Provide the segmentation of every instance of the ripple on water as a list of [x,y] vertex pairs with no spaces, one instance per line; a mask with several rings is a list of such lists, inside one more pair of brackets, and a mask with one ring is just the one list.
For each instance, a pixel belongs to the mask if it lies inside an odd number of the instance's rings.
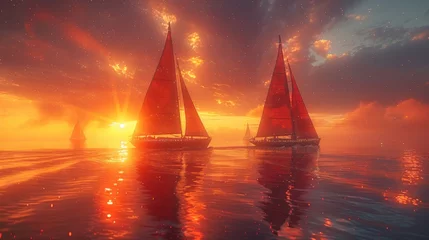
[[3,240],[16,235],[17,239],[43,236],[59,239],[150,239],[156,237],[162,239],[379,239],[399,238],[404,239],[422,239],[429,234],[424,220],[429,213],[428,176],[429,172],[428,155],[412,150],[405,151],[399,155],[390,154],[385,156],[375,155],[320,154],[317,150],[309,148],[285,149],[278,151],[237,148],[213,149],[206,151],[178,152],[157,152],[145,153],[124,147],[117,150],[106,150],[2,152],[0,158],[0,235]]

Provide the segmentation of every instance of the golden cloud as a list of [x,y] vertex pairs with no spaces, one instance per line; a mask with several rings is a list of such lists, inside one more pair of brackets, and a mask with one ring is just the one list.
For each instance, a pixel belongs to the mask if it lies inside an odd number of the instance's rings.
[[175,15],[167,12],[165,8],[161,8],[163,9],[153,9],[153,15],[156,20],[161,24],[163,31],[167,31],[169,22],[170,23],[172,24],[178,21]]
[[328,54],[326,55],[326,59],[331,60],[339,58],[346,56],[348,56],[348,53],[344,53],[341,55],[332,54]]
[[188,42],[192,49],[195,51],[201,46],[201,40],[199,34],[196,32],[192,32],[194,33],[189,34],[187,40],[188,38]]
[[192,64],[196,67],[197,67],[204,63],[204,60],[197,56],[196,57],[192,57],[186,61],[193,63]]
[[129,72],[127,66],[125,65],[121,66],[120,64],[109,64],[110,67],[119,75],[121,75],[127,78],[129,78],[133,79],[134,75],[134,73]]
[[235,101],[229,100],[216,99],[217,104],[222,105],[224,105],[228,107],[233,107],[237,105],[237,103]]
[[284,49],[284,57],[287,58],[288,58],[289,62],[294,63],[292,62],[297,62],[299,57],[299,54],[302,49],[299,37],[298,35],[294,35],[294,36],[290,38],[286,41],[286,45]]
[[333,43],[329,40],[323,39],[322,39],[315,41],[313,44],[314,51],[321,56],[327,57],[328,53],[331,48],[331,43]]

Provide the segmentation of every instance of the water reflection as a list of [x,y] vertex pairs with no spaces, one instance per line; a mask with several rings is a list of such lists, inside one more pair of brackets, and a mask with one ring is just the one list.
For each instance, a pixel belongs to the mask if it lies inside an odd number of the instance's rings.
[[112,239],[123,238],[132,234],[133,225],[138,221],[138,213],[135,212],[139,209],[135,204],[138,199],[138,193],[137,195],[131,191],[133,189],[134,181],[133,171],[129,169],[133,168],[132,162],[129,154],[129,150],[125,141],[121,141],[118,150],[105,160],[107,168],[104,174],[102,187],[99,191],[99,198],[97,202],[99,202],[99,220],[100,225],[96,224],[89,228],[89,232],[94,232],[94,239],[96,235],[99,239]]
[[423,179],[422,174],[423,169],[422,166],[422,160],[420,156],[413,150],[405,151],[401,159],[402,167],[403,171],[401,179],[403,188],[399,194],[395,198],[396,201],[401,204],[410,204],[416,206],[423,202],[419,199],[412,196],[415,195],[416,188]]
[[201,223],[205,218],[204,210],[206,209],[206,205],[201,198],[203,179],[202,173],[211,156],[211,151],[202,151],[200,152],[188,152],[183,154],[184,166],[185,170],[183,174],[184,179],[179,183],[180,195],[183,196],[182,203],[183,208],[181,212],[181,218],[183,222],[183,233],[187,239],[203,239],[203,234],[201,230]]
[[416,185],[423,179],[422,174],[423,169],[422,168],[422,161],[421,156],[419,156],[414,150],[410,150],[404,152],[402,159],[403,174],[401,179],[404,185]]
[[0,239],[38,239],[250,239],[369,239],[377,238],[390,239],[424,239],[429,234],[425,222],[428,212],[429,197],[427,193],[429,167],[427,155],[409,150],[394,158],[375,156],[333,155],[323,154],[319,161],[317,149],[309,148],[287,149],[276,151],[237,148],[208,151],[143,153],[122,144],[122,148],[112,150],[52,151],[0,153],[0,223]]
[[[286,234],[290,237],[302,237],[302,233],[298,226],[303,214],[311,204],[302,197],[307,193],[307,189],[312,188],[313,171],[318,155],[318,149],[314,148],[292,148],[279,151],[256,151],[254,156],[260,160],[259,172],[261,177],[257,181],[263,186],[269,190],[265,192],[265,198],[261,203],[260,207],[264,213],[264,219],[269,225],[271,230],[274,235],[281,235]],[[283,232],[283,234],[278,233]]]
[[185,239],[188,237],[195,239],[201,239],[202,233],[198,230],[199,222],[203,216],[201,212],[205,207],[194,194],[200,188],[201,178],[201,172],[208,161],[210,152],[163,152],[161,153],[155,153],[141,154],[137,159],[137,165],[138,179],[141,183],[145,193],[148,197],[145,201],[144,206],[148,215],[152,217],[153,225],[150,229],[155,229],[149,234],[153,237],[165,239]]

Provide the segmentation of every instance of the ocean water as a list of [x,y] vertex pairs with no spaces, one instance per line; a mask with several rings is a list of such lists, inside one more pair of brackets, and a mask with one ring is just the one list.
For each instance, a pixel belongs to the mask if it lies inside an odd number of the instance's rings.
[[250,148],[215,148],[204,151],[143,152],[124,147],[119,149],[52,150],[0,152],[0,239],[429,239],[429,229],[427,222],[429,215],[429,154],[410,149],[389,154],[368,154],[326,153],[314,147],[287,148],[278,150],[261,150]]

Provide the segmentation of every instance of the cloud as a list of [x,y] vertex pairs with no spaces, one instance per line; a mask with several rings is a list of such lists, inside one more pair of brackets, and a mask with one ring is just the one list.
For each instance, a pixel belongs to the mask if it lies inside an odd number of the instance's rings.
[[262,114],[263,110],[263,104],[261,104],[256,107],[250,110],[246,115],[247,116],[251,117],[255,117],[260,118]]
[[48,123],[54,119],[57,120],[63,120],[66,114],[66,109],[62,106],[58,104],[45,102],[42,102],[37,104],[37,108],[38,112],[39,115],[37,119],[32,120],[28,123],[31,125],[43,125]]
[[409,30],[403,27],[380,26],[379,26],[376,27],[368,29],[364,29],[357,32],[358,35],[366,35],[365,39],[367,40],[371,40],[377,43],[385,43],[383,42],[392,43],[402,41],[407,38],[408,38],[409,34]]
[[74,125],[78,120],[82,125],[84,127],[89,124],[90,121],[97,121],[101,124],[104,121],[96,116],[94,116],[87,112],[81,109],[68,105],[64,105],[60,103],[50,102],[32,102],[36,110],[36,115],[30,117],[23,125],[23,127],[38,127],[46,125],[60,121],[66,122],[71,125]]
[[429,105],[420,102],[414,99],[409,99],[404,101],[403,101],[396,105],[386,108],[386,116],[391,119],[395,120],[399,119],[404,121],[408,124],[411,124],[418,127],[423,126],[428,126],[426,124],[429,120]]
[[427,93],[427,88],[423,87],[428,80],[426,72],[429,67],[429,63],[427,57],[429,53],[428,40],[412,41],[408,39],[384,47],[379,45],[363,47],[351,55],[347,55],[340,58],[333,58],[321,65],[313,68],[306,73],[302,71],[296,71],[295,76],[310,112],[314,109],[323,109],[330,112],[344,112],[351,108],[361,101],[366,101],[370,102],[375,101],[383,105],[389,105],[404,99],[412,98],[425,103],[429,103],[429,96]]
[[331,48],[331,43],[333,43],[329,40],[322,39],[315,41],[313,45],[314,45],[314,51],[321,56],[325,57],[326,56],[327,56],[329,51]]
[[[329,53],[327,41],[317,50],[329,60],[317,67],[311,65],[315,60],[310,51],[322,34],[348,18],[346,13],[363,1],[287,1],[255,1],[244,5],[238,1],[232,4],[226,0],[220,0],[208,5],[203,2],[184,1],[180,5],[167,1],[158,6],[157,1],[139,1],[136,8],[136,2],[116,3],[107,7],[101,3],[81,4],[78,12],[60,4],[45,3],[14,7],[8,3],[15,14],[8,13],[12,21],[30,24],[16,25],[1,23],[0,50],[1,60],[0,77],[8,80],[8,85],[0,83],[0,90],[40,102],[52,102],[81,109],[95,117],[115,121],[119,118],[135,120],[164,44],[165,36],[161,31],[160,15],[154,16],[153,9],[155,5],[160,12],[175,16],[176,22],[173,26],[174,49],[183,61],[198,68],[191,68],[196,84],[187,85],[194,101],[199,109],[231,114],[247,115],[248,111],[264,102],[266,93],[263,80],[270,79],[276,52],[277,35],[281,33],[286,56],[291,58],[295,76],[310,112],[344,112],[355,106],[360,100],[377,101],[384,105],[411,97],[423,102],[428,101],[425,92],[427,79],[424,74],[426,51],[425,39],[409,41],[419,33],[405,29],[373,29],[364,33],[369,37],[374,34],[377,41],[392,42],[386,46],[363,46],[348,55]],[[52,13],[57,21],[49,23],[40,19],[40,12]],[[188,38],[198,33],[198,44],[191,46]],[[215,84],[226,84],[230,87],[220,87]],[[34,13],[39,18],[29,19]],[[124,76],[133,72],[133,78]],[[111,11],[112,7],[123,11]],[[216,99],[223,103],[217,104]]]
[[429,104],[425,104],[414,99],[406,99],[394,105],[385,107],[376,102],[361,103],[359,107],[345,115],[343,120],[336,124],[331,133],[326,136],[329,141],[336,138],[349,141],[351,145],[358,145],[377,146],[384,145],[397,146],[407,144],[415,146],[423,146],[426,142],[427,137],[429,133],[429,126],[427,123],[429,120]]
[[336,59],[350,55],[348,53],[344,53],[340,55],[332,54],[327,54],[326,57],[327,60],[331,60]]

